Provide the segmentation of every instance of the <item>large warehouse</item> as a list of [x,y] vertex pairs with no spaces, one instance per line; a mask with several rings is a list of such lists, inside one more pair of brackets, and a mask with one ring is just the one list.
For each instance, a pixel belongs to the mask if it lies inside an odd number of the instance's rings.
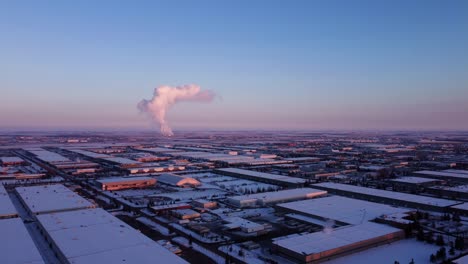
[[336,221],[339,225],[354,224],[359,224],[365,221],[372,220],[383,215],[389,215],[399,213],[404,213],[412,210],[405,208],[399,208],[388,205],[371,202],[339,196],[329,196],[327,197],[292,202],[275,205],[279,212],[294,213],[317,219],[324,221],[330,219]]
[[289,256],[302,263],[313,263],[327,260],[341,256],[400,239],[404,238],[405,234],[403,230],[380,224],[370,222],[366,222],[360,225],[343,227],[329,232],[319,232],[304,234],[297,234],[285,237],[276,238],[273,242],[273,248],[284,254]]
[[201,185],[201,183],[197,180],[193,178],[180,175],[178,175],[170,173],[166,173],[161,175],[157,178],[159,182],[170,185],[180,187],[196,187]]
[[273,192],[267,192],[254,194],[229,197],[227,200],[230,204],[241,208],[246,207],[261,206],[265,206],[271,204],[292,201],[314,198],[315,197],[326,195],[327,191],[320,190],[309,188],[300,188],[296,189],[291,189]]
[[149,177],[119,177],[117,178],[108,178],[104,179],[96,180],[97,184],[102,190],[106,190],[110,191],[126,189],[135,188],[143,188],[153,186],[156,184],[156,179]]
[[330,193],[333,193],[354,198],[377,202],[424,210],[450,211],[449,207],[461,203],[457,201],[410,194],[383,190],[351,185],[327,182],[312,185],[314,188],[326,190]]
[[18,187],[15,189],[19,196],[21,201],[32,214],[39,214],[57,212],[66,211],[89,208],[94,208],[95,205],[72,191],[63,185],[59,184],[54,184],[52,185],[48,185],[24,187]]
[[23,222],[20,218],[13,218],[11,219],[4,219],[0,220],[0,233],[2,236],[2,244],[0,248],[1,263],[30,264],[43,264],[44,262],[40,254],[28,232]]
[[11,201],[9,196],[3,185],[0,185],[0,219],[3,218],[9,218],[14,217],[18,215],[16,210],[12,202]]
[[64,263],[82,264],[95,263],[137,263],[141,264],[164,263],[174,263],[185,264],[187,262],[156,243],[152,240],[104,210],[99,209],[88,209],[49,214],[38,215],[37,218],[40,226],[54,250],[59,253],[59,259]]
[[241,169],[235,168],[225,168],[223,169],[218,169],[214,172],[221,174],[234,177],[252,180],[262,182],[283,186],[288,187],[303,187],[306,182],[306,179],[292,177],[281,175],[268,173],[264,173],[255,171]]
[[435,171],[423,170],[421,171],[416,171],[412,173],[416,175],[420,176],[445,180],[451,180],[461,182],[468,182],[468,171],[464,170],[451,170]]

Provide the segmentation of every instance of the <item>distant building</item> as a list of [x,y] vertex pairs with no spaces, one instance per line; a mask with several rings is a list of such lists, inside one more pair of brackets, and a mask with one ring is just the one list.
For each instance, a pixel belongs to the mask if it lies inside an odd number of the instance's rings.
[[198,218],[201,216],[200,213],[197,212],[191,209],[176,209],[178,210],[174,210],[170,213],[176,217],[183,220]]
[[14,156],[12,157],[0,157],[0,164],[6,166],[8,166],[23,165],[27,163],[22,159],[18,157]]
[[203,199],[201,199],[193,201],[193,205],[196,207],[208,209],[212,209],[217,207],[217,202],[215,201],[211,201]]
[[157,183],[155,178],[147,177],[118,177],[120,178],[115,178],[101,179],[96,181],[98,185],[102,190],[106,190],[110,191],[126,189],[135,188],[143,188],[153,186]]

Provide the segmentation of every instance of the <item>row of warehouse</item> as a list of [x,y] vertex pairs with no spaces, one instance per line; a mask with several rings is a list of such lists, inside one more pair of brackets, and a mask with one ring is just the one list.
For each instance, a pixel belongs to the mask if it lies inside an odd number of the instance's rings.
[[27,209],[35,218],[45,238],[50,244],[62,263],[153,263],[157,260],[166,263],[188,263],[175,255],[104,210],[97,208],[93,204],[62,185],[44,185],[31,187],[17,187],[16,191],[22,202]]

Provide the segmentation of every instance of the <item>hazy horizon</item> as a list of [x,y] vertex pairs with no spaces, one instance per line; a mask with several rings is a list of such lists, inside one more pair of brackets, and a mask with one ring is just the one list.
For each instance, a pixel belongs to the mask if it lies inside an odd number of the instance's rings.
[[216,93],[217,97],[212,103],[180,103],[167,113],[168,124],[175,130],[240,130],[244,129],[281,130],[468,130],[468,15],[468,2],[464,1],[358,1],[354,2],[326,1],[254,1],[219,2],[211,1],[173,3],[145,1],[115,5],[104,1],[57,2],[15,1],[0,4],[0,55],[2,62],[0,69],[0,129],[77,129],[157,129],[136,107],[139,102],[152,96],[154,88],[164,85],[194,84]]

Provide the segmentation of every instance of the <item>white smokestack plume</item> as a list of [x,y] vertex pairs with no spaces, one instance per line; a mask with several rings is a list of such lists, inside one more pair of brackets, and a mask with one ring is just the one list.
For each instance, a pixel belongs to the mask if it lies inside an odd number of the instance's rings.
[[207,102],[211,102],[215,96],[214,92],[208,90],[202,91],[200,87],[196,85],[185,85],[176,87],[168,86],[162,86],[155,88],[153,98],[149,100],[144,99],[138,103],[138,109],[143,112],[147,113],[152,119],[160,125],[161,133],[165,136],[172,136],[173,134],[172,130],[165,118],[166,117],[166,113],[172,106],[178,102],[184,101]]

